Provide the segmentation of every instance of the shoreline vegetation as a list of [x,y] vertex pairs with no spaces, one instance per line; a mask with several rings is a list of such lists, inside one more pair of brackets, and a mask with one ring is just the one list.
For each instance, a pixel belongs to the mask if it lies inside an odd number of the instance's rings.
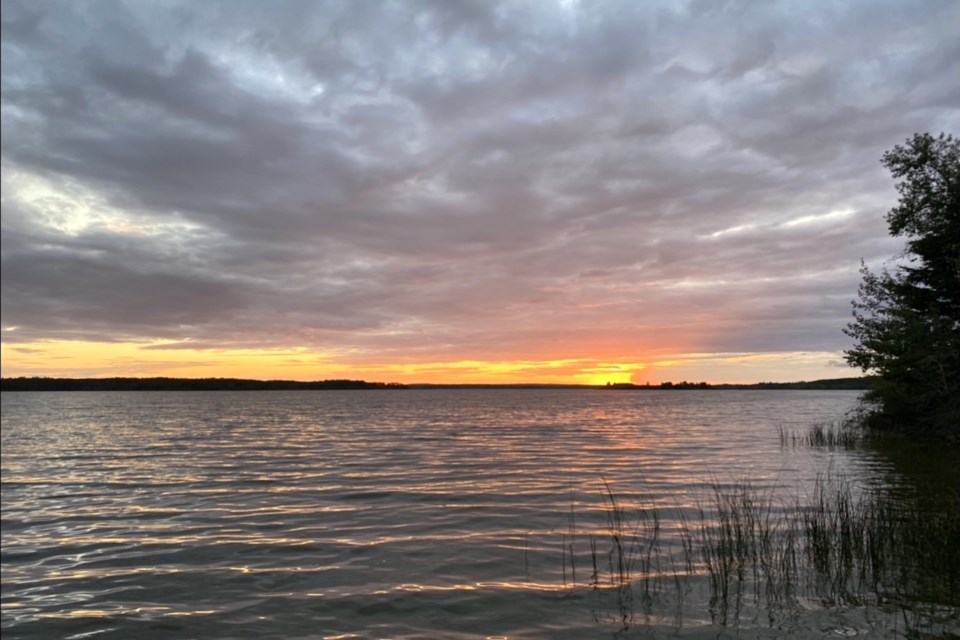
[[[578,514],[580,529],[575,529],[573,513],[562,543],[564,583],[574,591],[585,589],[613,595],[604,606],[616,613],[610,617],[627,629],[654,612],[654,602],[675,606],[678,628],[690,613],[685,603],[698,579],[707,578],[711,624],[726,628],[757,626],[781,629],[795,628],[802,613],[812,611],[848,613],[858,608],[863,626],[900,638],[955,638],[960,614],[960,496],[948,492],[935,507],[894,488],[854,487],[848,478],[828,472],[817,477],[810,493],[798,493],[792,502],[778,503],[750,480],[728,483],[713,481],[689,506],[664,509],[640,496],[616,494],[604,479],[602,521],[584,525],[587,514]],[[679,522],[672,531],[663,531],[662,519]],[[586,579],[577,580],[575,566],[586,567]],[[588,540],[588,550],[574,542]]]
[[190,378],[156,377],[145,378],[131,377],[87,378],[18,377],[0,379],[0,391],[252,391],[275,390],[329,390],[352,389],[401,389],[407,386],[397,383],[368,382],[360,380],[339,379],[315,381],[265,380],[227,378]]
[[[590,590],[598,594],[597,604],[607,621],[621,625],[621,632],[647,621],[656,609],[675,607],[675,628],[683,627],[687,616],[700,617],[698,605],[689,607],[698,582],[706,581],[710,624],[723,628],[764,627],[795,632],[804,628],[822,633],[825,623],[838,635],[880,634],[892,638],[960,638],[960,474],[949,451],[932,451],[928,440],[890,442],[890,434],[872,432],[860,417],[850,416],[832,423],[813,423],[804,432],[777,426],[781,448],[880,450],[893,465],[885,483],[859,483],[828,465],[805,490],[798,487],[794,496],[778,500],[753,479],[724,482],[714,478],[684,505],[666,506],[637,494],[618,494],[604,478],[599,517],[573,513],[573,497],[561,548],[563,582],[573,592]],[[578,581],[575,566],[587,568],[587,577]],[[678,523],[665,530],[660,521]]]
[[960,286],[960,171],[960,140],[943,133],[938,136],[918,134],[884,154],[882,162],[896,180],[899,202],[886,216],[890,235],[906,239],[904,251],[877,272],[861,261],[862,281],[852,308],[853,319],[843,331],[856,343],[844,353],[848,364],[876,376],[876,384],[863,398],[872,410],[863,414],[864,423],[869,429],[960,443]]
[[873,377],[859,377],[790,382],[762,382],[750,384],[711,384],[704,382],[665,382],[658,384],[608,383],[604,385],[554,384],[519,383],[515,384],[409,384],[342,379],[311,381],[238,379],[234,378],[115,377],[105,378],[75,378],[29,377],[0,378],[0,391],[249,391],[280,390],[431,389],[592,389],[615,390],[854,390],[871,390],[873,383]]

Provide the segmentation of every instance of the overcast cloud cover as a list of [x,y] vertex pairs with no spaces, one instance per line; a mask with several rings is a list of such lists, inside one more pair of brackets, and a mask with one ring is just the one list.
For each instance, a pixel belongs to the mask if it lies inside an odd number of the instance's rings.
[[[6,376],[20,372],[9,362],[47,340],[141,342],[151,350],[197,348],[299,349],[342,364],[583,359],[622,363],[687,354],[816,353],[825,366],[850,344],[840,329],[847,323],[861,259],[875,266],[897,254],[903,242],[888,237],[883,216],[896,200],[892,180],[878,161],[883,152],[919,131],[960,133],[960,4],[953,0],[754,2],[514,2],[2,1],[2,315]],[[538,377],[533,364],[517,376]]]

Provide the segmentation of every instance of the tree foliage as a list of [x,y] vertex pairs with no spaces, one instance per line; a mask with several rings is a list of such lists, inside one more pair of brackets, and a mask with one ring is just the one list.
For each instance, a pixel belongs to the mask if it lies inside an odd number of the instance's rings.
[[878,375],[877,387],[867,397],[877,405],[870,422],[875,426],[935,433],[954,439],[960,438],[960,141],[945,133],[937,137],[920,133],[884,154],[882,161],[897,181],[900,202],[887,215],[890,234],[907,238],[905,249],[896,266],[875,274],[862,265],[863,280],[859,290],[859,299],[853,302],[853,320],[844,331],[857,343],[845,354],[849,364]]

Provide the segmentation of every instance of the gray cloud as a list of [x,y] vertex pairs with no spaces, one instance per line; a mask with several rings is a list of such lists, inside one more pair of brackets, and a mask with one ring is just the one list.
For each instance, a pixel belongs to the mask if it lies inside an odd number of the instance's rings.
[[412,360],[566,357],[587,343],[604,352],[691,349],[707,352],[839,350],[861,259],[876,263],[895,254],[900,243],[887,238],[882,217],[896,196],[878,161],[882,152],[918,131],[954,131],[960,126],[960,51],[955,32],[960,10],[952,0],[875,3],[544,3],[216,2],[191,3],[51,2],[3,1],[3,324],[19,328],[5,342],[66,338],[101,340],[185,339],[204,346],[307,347],[340,351],[346,358]]

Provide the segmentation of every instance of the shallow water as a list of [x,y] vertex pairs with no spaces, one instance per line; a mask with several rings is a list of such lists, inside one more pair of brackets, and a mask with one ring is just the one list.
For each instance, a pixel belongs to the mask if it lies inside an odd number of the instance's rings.
[[[746,611],[734,629],[719,627],[707,611],[708,589],[696,570],[684,577],[683,604],[664,594],[626,603],[618,590],[589,588],[588,536],[606,531],[605,481],[623,503],[658,512],[666,561],[657,567],[668,585],[679,574],[673,558],[678,514],[690,514],[713,482],[734,483],[746,478],[773,500],[789,504],[828,468],[863,486],[882,481],[891,471],[886,461],[870,453],[781,447],[777,428],[795,429],[844,416],[858,401],[855,392],[522,390],[8,393],[2,395],[2,628],[4,638],[455,638],[766,637],[847,632],[886,638],[895,622],[860,611],[832,612],[817,607],[786,622]],[[566,555],[575,546],[573,566]]]

